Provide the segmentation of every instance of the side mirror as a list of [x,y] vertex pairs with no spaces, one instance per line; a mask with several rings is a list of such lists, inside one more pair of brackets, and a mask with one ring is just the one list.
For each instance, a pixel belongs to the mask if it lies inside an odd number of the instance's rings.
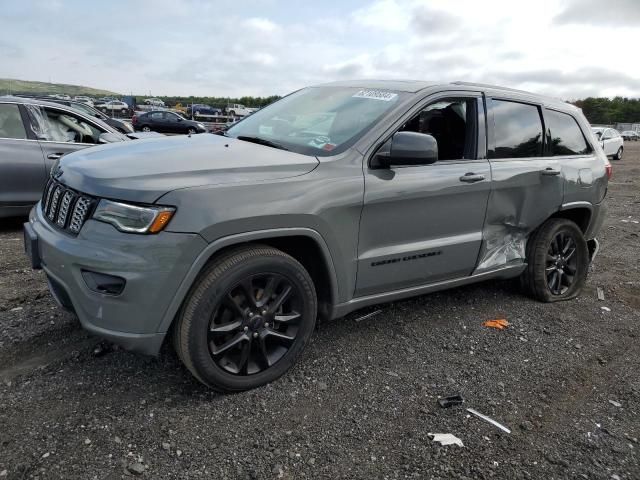
[[106,133],[103,133],[99,136],[98,143],[102,144],[113,143],[123,141],[122,137],[113,133],[108,132],[104,132]]
[[435,163],[438,159],[438,148],[436,139],[432,135],[406,131],[395,133],[392,138],[383,145],[376,154],[372,162],[372,168],[387,168],[395,166],[410,166],[425,165]]

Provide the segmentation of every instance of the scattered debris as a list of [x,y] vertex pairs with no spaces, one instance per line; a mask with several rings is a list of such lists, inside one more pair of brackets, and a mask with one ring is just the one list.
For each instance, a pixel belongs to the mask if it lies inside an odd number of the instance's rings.
[[601,307],[600,307],[603,311],[608,312],[612,311],[611,310],[609,307],[603,306]]
[[143,474],[145,470],[145,466],[139,462],[135,462],[127,465],[126,470],[135,475],[139,475]]
[[438,401],[439,405],[443,408],[448,408],[452,406],[461,405],[464,401],[463,397],[459,395],[452,395],[454,396],[443,397],[438,399]]
[[375,311],[364,315],[355,319],[356,322],[360,322],[364,320],[372,317],[377,315],[382,312],[382,309],[379,309]]
[[603,301],[605,300],[604,293],[602,287],[597,287],[597,296],[598,300]]
[[506,328],[511,324],[505,319],[497,319],[493,320],[489,320],[482,323],[483,326],[491,328],[495,328],[501,330],[502,330]]
[[609,403],[616,407],[620,408],[621,406],[622,408],[622,404],[619,402],[613,400],[609,400]]
[[511,430],[503,425],[499,423],[491,418],[483,414],[472,408],[467,408],[467,411],[472,414],[484,420],[502,430],[506,432],[507,433],[511,433]]
[[462,440],[452,434],[443,434],[435,433],[437,434],[429,433],[428,435],[433,437],[433,441],[438,442],[445,446],[454,444],[459,446],[464,447]]
[[11,312],[15,312],[23,310],[23,307],[15,307],[10,310]]

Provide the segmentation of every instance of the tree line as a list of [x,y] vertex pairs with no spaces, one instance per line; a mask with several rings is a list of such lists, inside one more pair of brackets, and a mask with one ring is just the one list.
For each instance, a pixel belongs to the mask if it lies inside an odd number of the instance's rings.
[[[219,108],[223,108],[230,104],[241,104],[247,107],[254,108],[261,108],[272,103],[281,98],[280,96],[275,96],[261,97],[245,96],[238,98],[221,97],[179,96],[166,96],[154,97],[161,99],[167,106],[172,107],[179,104],[185,107],[192,104],[204,104]],[[137,100],[140,104],[146,97],[139,97],[138,95]]]
[[639,123],[640,123],[640,99],[621,97],[616,97],[612,99],[606,98],[598,98],[588,97],[588,98],[571,102],[582,110],[585,116],[591,124]]

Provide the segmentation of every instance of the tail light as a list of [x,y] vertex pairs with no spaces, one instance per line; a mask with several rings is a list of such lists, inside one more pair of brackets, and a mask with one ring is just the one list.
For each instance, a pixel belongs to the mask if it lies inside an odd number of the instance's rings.
[[606,172],[608,179],[611,179],[612,175],[612,165],[608,158],[606,158],[605,166]]

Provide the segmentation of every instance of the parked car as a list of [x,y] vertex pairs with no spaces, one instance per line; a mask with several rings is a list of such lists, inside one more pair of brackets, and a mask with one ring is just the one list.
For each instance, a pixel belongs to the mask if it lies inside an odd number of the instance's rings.
[[247,116],[253,113],[256,109],[246,107],[241,104],[231,104],[226,107],[226,113],[232,116],[242,117]]
[[218,108],[212,107],[208,105],[202,104],[194,104],[187,107],[186,112],[187,117],[193,118],[202,115],[213,116],[217,116],[222,114],[222,110]]
[[133,116],[132,121],[133,126],[136,131],[141,131],[146,132],[151,131],[165,133],[185,133],[190,134],[203,133],[207,131],[205,126],[201,123],[187,119],[177,113],[168,111],[153,111]]
[[86,96],[75,96],[73,100],[77,102],[85,104],[93,107],[94,105],[93,100],[90,98]]
[[616,160],[621,160],[624,149],[624,142],[622,137],[618,131],[612,128],[598,127],[593,127],[593,131],[600,143],[606,155]]
[[623,131],[621,134],[623,140],[632,141],[637,141],[640,137],[640,133],[635,131],[627,130],[629,131]]
[[124,102],[116,100],[112,100],[102,104],[98,106],[99,110],[104,113],[108,113],[112,114],[117,112],[124,116],[130,113],[130,109],[129,105]]
[[144,104],[153,106],[158,107],[165,107],[165,103],[161,99],[155,98],[148,98],[144,100]]
[[[552,302],[576,298],[585,282],[590,262],[596,254],[611,166],[580,110],[565,102],[509,89],[464,83],[359,81],[337,83],[302,89],[246,118],[222,135],[195,135],[90,149],[63,157],[25,227],[25,246],[34,268],[44,268],[52,295],[77,314],[84,328],[135,351],[156,355],[170,331],[179,357],[199,381],[220,391],[237,391],[256,387],[280,377],[292,366],[313,334],[317,318],[339,318],[359,308],[489,279],[520,278],[527,292],[539,301]],[[86,208],[69,214],[64,198],[81,199]]]
[[35,99],[6,96],[0,98],[0,217],[25,215],[39,199],[52,167],[65,154],[103,143],[125,142],[128,138],[96,118],[62,104]]
[[39,97],[33,97],[23,96],[26,98],[38,98],[42,100],[46,100],[68,106],[76,110],[89,116],[95,117],[122,133],[127,134],[134,132],[133,126],[129,123],[115,118],[110,117],[97,109],[84,103],[73,101]]

